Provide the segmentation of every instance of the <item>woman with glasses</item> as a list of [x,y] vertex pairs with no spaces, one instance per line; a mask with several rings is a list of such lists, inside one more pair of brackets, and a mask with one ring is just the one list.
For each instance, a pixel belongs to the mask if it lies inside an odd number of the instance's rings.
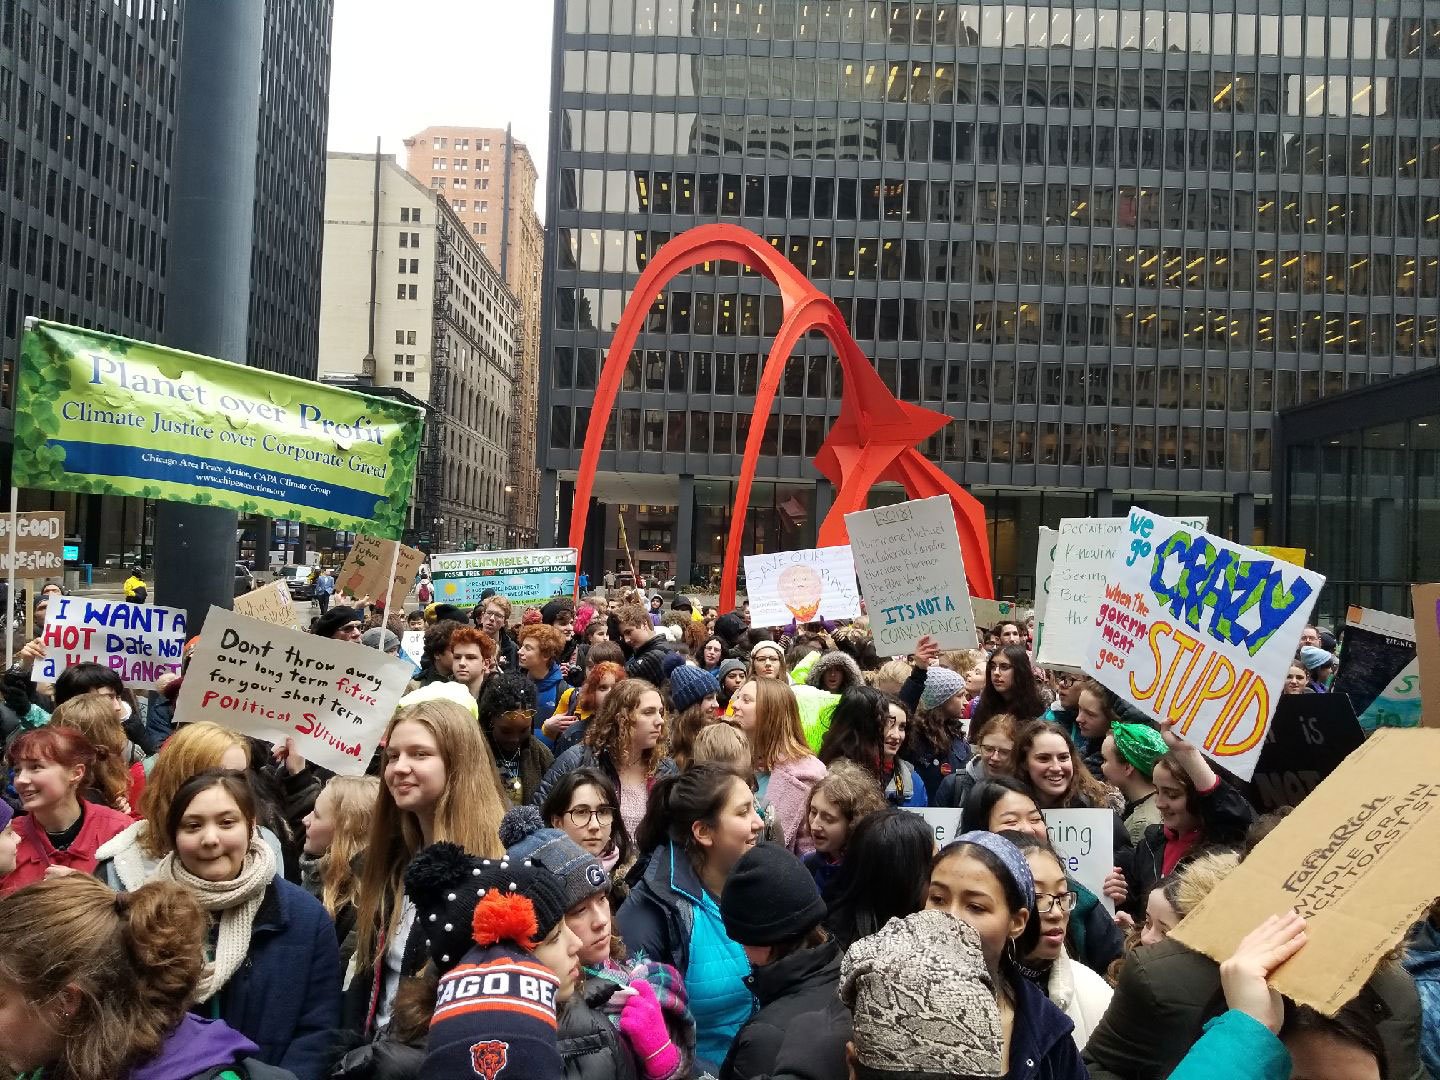
[[1036,984],[1074,1023],[1074,1037],[1077,1047],[1083,1048],[1108,1007],[1113,991],[1101,975],[1071,957],[1065,948],[1069,926],[1079,896],[1070,887],[1060,859],[1047,841],[1042,841],[1027,833],[1007,832],[1001,834],[1021,851],[1033,875],[1036,892],[1036,909],[1040,922],[1040,935],[1034,946],[1017,960],[1017,968],[1023,976]]
[[998,776],[1012,775],[1015,738],[1019,724],[1012,714],[999,712],[976,726],[970,736],[974,754],[963,768],[950,774],[940,783],[933,805],[957,808],[963,806],[970,791],[979,781]]
[[[580,846],[601,861],[617,886],[634,861],[633,845],[629,831],[619,813],[617,793],[613,782],[601,769],[582,766],[562,776],[551,789],[540,808],[543,819],[550,827],[562,830]],[[612,898],[617,904],[622,897],[615,896],[612,889]]]

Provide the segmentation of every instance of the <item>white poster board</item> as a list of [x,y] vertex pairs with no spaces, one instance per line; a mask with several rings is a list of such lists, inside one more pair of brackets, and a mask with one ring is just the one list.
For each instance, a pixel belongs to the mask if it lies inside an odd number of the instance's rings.
[[176,706],[176,723],[205,720],[277,745],[291,737],[300,756],[340,775],[363,775],[411,676],[413,666],[378,649],[289,630],[212,606],[191,658]]
[[1114,812],[1106,808],[1094,809],[1067,809],[1042,811],[1051,843],[1060,857],[1066,874],[1095,894],[1110,913],[1114,915],[1114,903],[1103,894],[1104,880],[1114,869]]
[[[1044,628],[1036,658],[1041,666],[1082,670],[1093,623],[1117,549],[1125,538],[1126,518],[1077,518],[1061,520],[1054,548],[1053,563],[1049,574],[1050,588],[1043,610]],[[1207,526],[1207,519],[1184,519],[1186,527],[1203,531]]]
[[954,840],[960,833],[961,812],[961,808],[926,807],[924,808],[904,808],[922,817],[933,830],[937,849],[941,849]]
[[32,665],[31,678],[35,683],[52,683],[65,668],[83,663],[95,663],[115,671],[131,690],[154,690],[161,675],[180,673],[186,632],[186,612],[182,609],[61,595],[52,599],[47,607],[46,622],[41,637],[47,654]]
[[844,515],[853,555],[878,655],[889,656],[913,653],[921,637],[935,638],[941,649],[976,648],[977,638],[964,564],[955,523],[953,504],[948,496],[937,496]]
[[1109,568],[1103,595],[1093,615],[1085,669],[1102,683],[1152,717],[1175,719],[1177,733],[1244,781],[1252,777],[1290,662],[1325,579],[1321,575],[1176,521],[1132,507],[1123,541]]
[[1059,531],[1042,525],[1038,530],[1038,540],[1035,577],[1035,647],[1037,658],[1044,641],[1046,616],[1051,586],[1052,570],[1058,544]]
[[782,627],[792,622],[805,623],[823,619],[836,620],[857,618],[860,613],[860,601],[851,549],[848,545],[744,556],[746,594],[749,600],[751,625],[757,627]]

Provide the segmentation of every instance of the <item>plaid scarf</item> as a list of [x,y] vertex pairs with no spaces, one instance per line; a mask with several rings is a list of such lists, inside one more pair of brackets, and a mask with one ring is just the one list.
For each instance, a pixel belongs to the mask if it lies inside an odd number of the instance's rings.
[[[681,1053],[677,1076],[686,1076],[693,1057],[695,1042],[695,1025],[689,1009],[683,978],[672,965],[636,958],[627,969],[608,957],[602,965],[583,969],[588,976],[624,987],[641,980],[649,982],[665,1017],[667,1030]],[[599,1007],[618,1029],[621,1007],[613,1004],[612,996]]]

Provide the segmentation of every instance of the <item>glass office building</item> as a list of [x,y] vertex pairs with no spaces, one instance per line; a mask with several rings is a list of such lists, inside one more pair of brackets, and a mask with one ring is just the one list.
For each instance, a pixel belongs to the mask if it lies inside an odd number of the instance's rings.
[[[1121,513],[1133,497],[1156,509],[1208,514],[1212,526],[1246,541],[1267,535],[1275,411],[1435,362],[1440,298],[1440,21],[1417,2],[990,4],[854,0],[560,0],[553,86],[540,455],[545,484],[541,518],[569,519],[567,498],[609,336],[647,259],[669,238],[703,222],[732,221],[757,232],[837,300],[859,342],[895,393],[955,418],[924,450],[986,503],[1000,591],[1027,595],[1037,526],[1075,513]],[[670,508],[679,577],[716,566],[757,379],[781,310],[773,286],[719,263],[679,277],[653,303],[611,424],[597,489],[604,500]],[[809,464],[839,406],[838,376],[826,342],[809,340],[786,369],[779,404],[767,423],[749,547],[811,540],[830,495]],[[596,536],[608,559],[617,551],[612,535]]]

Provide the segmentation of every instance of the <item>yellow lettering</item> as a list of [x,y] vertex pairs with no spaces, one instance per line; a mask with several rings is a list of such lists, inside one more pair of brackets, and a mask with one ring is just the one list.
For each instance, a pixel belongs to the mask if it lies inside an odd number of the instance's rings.
[[1149,688],[1142,691],[1136,683],[1133,670],[1129,678],[1130,687],[1133,698],[1138,701],[1150,698],[1155,692],[1162,668],[1162,661],[1157,639],[1172,630],[1169,624],[1157,621],[1151,625],[1147,638],[1147,642],[1152,653],[1155,669],[1155,680],[1150,684]]
[[[1268,691],[1263,680],[1257,677],[1253,671],[1247,670],[1242,680],[1242,688],[1236,691],[1233,707],[1228,710],[1229,717],[1222,729],[1218,719],[1206,741],[1207,747],[1214,740],[1214,754],[1218,756],[1236,756],[1244,754],[1258,745],[1264,735],[1265,723],[1271,712],[1268,697]],[[1256,707],[1255,717],[1250,732],[1241,742],[1233,743],[1228,741],[1238,726],[1242,715],[1253,702]]]

